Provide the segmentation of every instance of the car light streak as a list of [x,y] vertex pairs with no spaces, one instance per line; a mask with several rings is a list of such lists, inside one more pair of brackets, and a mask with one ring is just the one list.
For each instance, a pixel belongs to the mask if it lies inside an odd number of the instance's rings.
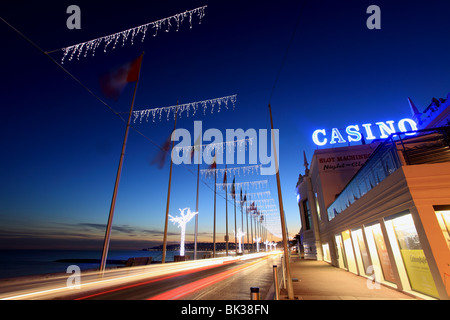
[[198,268],[191,270],[166,276],[153,279],[147,281],[141,282],[126,286],[105,291],[74,299],[77,300],[82,300],[91,298],[102,295],[120,291],[135,287],[152,283],[169,279],[197,272],[217,267],[219,265],[209,265],[211,266],[207,266],[200,268]]
[[[27,289],[21,288],[14,291],[2,294],[1,300],[43,299],[50,299],[56,297],[72,296],[75,294],[82,294],[83,290],[104,289],[122,285],[131,282],[144,281],[139,284],[151,283],[148,281],[155,281],[159,278],[163,277],[176,276],[183,272],[192,272],[201,271],[197,269],[212,267],[243,260],[260,257],[262,254],[250,254],[237,258],[234,256],[215,258],[163,264],[155,264],[147,266],[115,269],[106,271],[101,278],[99,272],[90,272],[82,273],[82,283],[80,283],[80,289],[72,289],[66,285],[62,285],[61,281],[65,283],[68,276],[49,279],[47,283],[40,282],[35,284],[31,283],[27,283],[23,286],[32,287],[32,289]],[[86,295],[84,298],[90,297]]]
[[148,300],[173,300],[178,299],[197,290],[201,289],[223,280],[245,269],[249,268],[254,265],[263,261],[269,257],[266,253],[264,257],[252,262],[234,268],[196,281],[179,287],[149,298]]

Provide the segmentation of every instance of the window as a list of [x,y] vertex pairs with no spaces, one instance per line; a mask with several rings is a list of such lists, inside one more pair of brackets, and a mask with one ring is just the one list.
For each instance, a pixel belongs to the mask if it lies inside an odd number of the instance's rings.
[[305,199],[303,202],[303,208],[305,220],[306,225],[305,226],[305,230],[310,230],[312,225],[311,211],[310,208],[308,199]]
[[364,238],[361,227],[360,229],[352,230],[351,234],[356,254],[357,261],[360,269],[360,273],[363,274],[367,274],[368,269],[371,264],[369,256],[364,239]]
[[[409,280],[411,288],[416,291],[438,298],[439,296],[437,292],[431,272],[429,268],[428,263],[421,245],[411,214],[405,214],[399,216],[397,215],[393,218],[386,221],[386,227],[393,229],[397,242],[398,246]],[[391,243],[395,243],[393,240]]]
[[450,250],[450,207],[446,206],[436,206],[435,209],[436,216],[444,237],[449,248]]
[[379,223],[365,227],[366,240],[367,239],[372,262],[381,268],[382,273],[385,280],[390,282],[395,283],[395,277],[393,272],[391,263],[380,225]]

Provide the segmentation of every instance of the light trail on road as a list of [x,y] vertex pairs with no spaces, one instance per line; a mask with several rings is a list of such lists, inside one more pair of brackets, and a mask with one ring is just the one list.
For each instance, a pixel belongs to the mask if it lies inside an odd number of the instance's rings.
[[229,270],[224,271],[218,274],[213,275],[179,287],[177,288],[152,297],[146,300],[174,300],[180,298],[193,292],[209,286],[223,280],[227,278],[264,260],[268,258],[268,255],[255,261],[247,263]]
[[[76,290],[68,285],[67,281],[71,274],[64,276],[19,283],[15,285],[0,287],[0,300],[23,300],[34,299],[39,300],[62,299],[102,299],[102,295],[106,296],[118,292],[146,286],[163,281],[171,281],[175,284],[175,278],[179,278],[192,276],[193,283],[200,280],[202,271],[207,273],[225,266],[243,262],[249,259],[259,259],[254,262],[262,260],[260,258],[271,256],[280,252],[269,252],[267,253],[258,253],[241,256],[232,256],[219,258],[196,260],[182,262],[162,264],[156,264],[147,266],[115,269],[106,271],[102,277],[96,272],[81,273],[81,282]],[[244,269],[244,266],[237,266],[234,273],[229,270],[228,277]],[[146,292],[142,288],[139,299],[147,299],[150,295],[147,291],[145,296],[141,296]],[[224,271],[222,275],[223,279],[228,271]],[[210,279],[204,282],[213,281],[213,278],[208,278]],[[183,280],[189,282],[189,277]],[[206,274],[205,279],[211,275]],[[156,293],[156,297],[161,293]],[[253,265],[252,261],[249,265]]]

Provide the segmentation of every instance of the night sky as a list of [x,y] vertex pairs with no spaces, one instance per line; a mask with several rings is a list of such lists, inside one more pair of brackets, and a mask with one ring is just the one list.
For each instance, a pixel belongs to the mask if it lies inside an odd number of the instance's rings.
[[[280,130],[280,176],[289,235],[294,236],[301,228],[295,188],[299,173],[304,173],[303,150],[310,161],[315,148],[311,136],[315,129],[344,128],[348,125],[400,119],[412,116],[406,98],[411,98],[422,112],[434,98],[446,98],[450,88],[450,30],[448,22],[450,3],[442,0],[398,1],[363,0],[271,1],[139,1],[16,1],[0,5],[0,15],[43,50],[50,51],[110,34],[206,5],[205,16],[200,25],[195,15],[190,30],[188,22],[183,23],[179,31],[159,32],[154,38],[150,29],[143,43],[138,39],[104,53],[101,46],[95,54],[65,62],[62,66],[125,118],[131,103],[134,83],[128,85],[118,101],[108,100],[101,95],[99,75],[136,58],[145,50],[134,110],[168,106],[237,94],[236,109],[179,118],[176,126],[193,132],[193,120],[202,121],[203,129],[270,129],[268,103],[272,106],[274,127]],[[91,95],[42,53],[0,20],[2,77],[0,131],[0,248],[34,248],[101,249],[117,170],[125,127],[120,118]],[[132,125],[155,143],[134,131],[130,131],[115,211],[110,249],[140,249],[162,243],[169,171],[169,160],[161,170],[150,164],[158,151],[173,128],[173,118],[167,119],[160,121]],[[177,215],[180,208],[195,208],[197,166],[173,166],[170,214]],[[212,241],[214,181],[201,176],[199,210],[199,241]],[[222,241],[225,228],[225,192],[217,190],[218,241]],[[81,8],[81,30],[68,30],[66,8],[74,3]],[[377,4],[381,10],[381,30],[369,30],[366,25],[368,5]],[[269,179],[268,188],[254,192],[270,190],[277,202],[276,176],[236,176],[236,182]],[[179,241],[179,228],[169,223],[169,242]],[[231,200],[228,207],[230,237],[234,226],[234,209]],[[193,241],[193,220],[187,227],[187,242]],[[49,55],[60,64],[63,52],[57,51]]]

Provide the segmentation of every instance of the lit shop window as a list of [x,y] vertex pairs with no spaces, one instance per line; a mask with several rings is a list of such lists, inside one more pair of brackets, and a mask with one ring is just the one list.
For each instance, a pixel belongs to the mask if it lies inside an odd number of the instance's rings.
[[[395,239],[391,239],[394,255],[398,255],[399,252],[405,268],[409,281],[412,290],[438,298],[439,296],[436,289],[435,284],[419,239],[411,214],[405,214],[386,221],[385,224],[389,234],[393,232]],[[401,260],[396,257],[396,261]]]
[[436,211],[436,216],[438,221],[444,237],[449,248],[450,250],[450,210],[443,210],[439,211]]
[[[368,274],[368,269],[371,264],[368,251],[367,250],[363,235],[362,230],[360,227],[359,229],[353,230],[352,229],[351,234],[355,251],[357,263],[361,274]],[[362,269],[363,271],[362,273],[361,271]]]
[[343,243],[346,255],[346,258],[348,266],[348,271],[352,272],[353,273],[358,274],[358,271],[354,254],[351,237],[350,236],[350,232],[351,231],[347,230],[343,232],[342,231],[342,235]]
[[336,243],[339,267],[344,269],[348,269],[347,268],[346,260],[344,256],[344,251],[342,239],[341,235],[339,234],[340,235],[335,235],[335,239]]
[[331,257],[330,255],[329,244],[327,243],[323,244],[322,243],[322,247],[324,256],[324,261],[331,263]]
[[365,227],[365,231],[371,257],[374,264],[381,268],[382,273],[385,280],[390,282],[395,283],[395,277],[393,273],[391,262],[388,254],[387,249],[381,229],[380,224],[375,224],[370,226]]

